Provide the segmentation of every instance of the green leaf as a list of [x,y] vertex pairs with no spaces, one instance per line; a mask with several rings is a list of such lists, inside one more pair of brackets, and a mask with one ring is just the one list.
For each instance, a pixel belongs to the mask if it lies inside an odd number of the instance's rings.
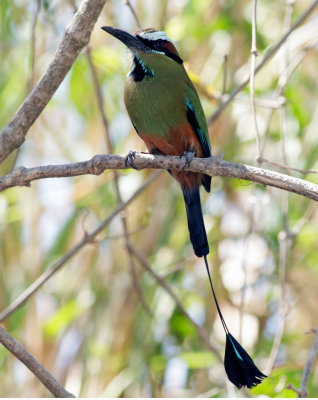
[[86,308],[75,299],[72,299],[66,303],[50,318],[44,323],[43,327],[43,331],[46,336],[50,339],[54,339],[57,335],[66,329]]
[[172,332],[182,341],[189,336],[193,337],[196,336],[196,331],[192,324],[177,310],[176,310],[172,316],[170,320],[170,327]]
[[84,56],[80,56],[76,61],[73,66],[71,71],[70,86],[70,97],[77,109],[83,116],[88,117],[92,112],[95,100],[93,89],[93,85],[92,78],[89,72],[87,60]]
[[166,367],[167,362],[166,357],[161,354],[159,354],[152,357],[151,356],[150,363],[150,368],[153,372],[158,373],[160,373],[164,371]]
[[186,361],[187,364],[190,369],[198,369],[210,367],[218,362],[215,356],[215,355],[210,352],[184,352],[186,353],[181,353],[179,356]]

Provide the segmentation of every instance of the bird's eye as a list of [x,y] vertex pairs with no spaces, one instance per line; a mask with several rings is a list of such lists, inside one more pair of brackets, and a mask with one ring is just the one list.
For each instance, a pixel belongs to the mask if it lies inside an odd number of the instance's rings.
[[161,40],[158,40],[154,42],[154,47],[155,49],[163,51],[165,47],[165,41]]

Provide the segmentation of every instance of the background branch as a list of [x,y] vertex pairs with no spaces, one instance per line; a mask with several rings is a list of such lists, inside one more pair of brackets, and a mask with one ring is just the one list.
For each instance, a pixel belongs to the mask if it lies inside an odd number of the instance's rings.
[[64,398],[71,398],[76,397],[65,390],[40,362],[36,359],[19,343],[4,329],[0,326],[0,343],[24,364],[43,384],[55,397]]
[[0,313],[0,323],[2,322],[23,304],[59,270],[81,249],[86,245],[94,242],[96,237],[113,219],[116,216],[123,210],[147,188],[161,173],[157,171],[150,176],[135,192],[126,202],[122,203],[116,208],[91,232],[85,234],[81,241],[68,251],[61,259],[48,269],[33,282],[16,300]]
[[[109,154],[113,154],[113,147],[110,135],[109,128],[109,123],[106,115],[105,108],[105,102],[103,94],[100,86],[96,67],[95,67],[92,59],[90,47],[87,45],[86,54],[87,60],[89,65],[94,85],[95,94],[98,106],[99,113],[102,121],[105,135],[105,139],[107,151]],[[127,253],[129,260],[129,266],[131,274],[132,282],[138,297],[141,303],[150,316],[151,314],[151,310],[146,301],[142,291],[138,282],[138,272],[136,269],[131,252],[128,246],[127,241],[129,236],[128,231],[128,224],[126,214],[122,213],[120,215],[123,229],[124,233],[125,245]],[[119,174],[117,170],[114,170],[113,177],[113,182],[115,187],[117,199],[117,203],[120,204],[122,203],[122,197],[119,184]],[[132,6],[129,1],[128,4],[129,8],[133,10]]]
[[[201,93],[204,109],[211,115],[217,98],[220,107],[212,117],[212,121],[231,103],[231,110],[213,126],[211,142],[215,155],[224,149],[229,164],[219,156],[204,160],[194,160],[189,169],[238,179],[213,178],[212,192],[203,196],[203,212],[211,251],[210,258],[225,312],[232,315],[233,332],[249,349],[263,370],[270,352],[270,371],[279,353],[280,368],[272,371],[271,378],[252,396],[288,396],[285,382],[300,388],[298,375],[290,373],[292,367],[301,375],[305,366],[301,350],[307,347],[307,341],[286,341],[284,329],[277,319],[279,309],[287,316],[300,340],[301,326],[317,327],[315,308],[317,291],[315,244],[318,217],[316,204],[306,197],[317,199],[317,185],[295,178],[317,170],[318,145],[315,139],[318,105],[315,81],[316,51],[318,37],[314,14],[308,18],[318,1],[297,2],[293,13],[291,4],[295,1],[258,3],[258,28],[256,33],[256,14],[251,15],[253,0],[230,3],[182,1],[176,8],[167,0],[149,6],[148,0],[108,2],[88,46],[78,57],[45,113],[39,114],[31,129],[25,126],[47,94],[45,87],[35,100],[21,106],[27,123],[18,118],[16,122],[28,135],[24,145],[15,150],[2,166],[0,181],[0,272],[0,314],[16,338],[23,337],[29,352],[39,359],[61,384],[77,396],[92,397],[112,393],[112,397],[187,397],[205,393],[234,398],[234,388],[226,382],[219,349],[224,337],[216,320],[215,307],[210,306],[206,277],[199,261],[193,256],[179,187],[165,172],[157,171],[151,177],[162,176],[146,191],[143,184],[152,171],[118,171],[125,168],[125,153],[130,149],[143,148],[137,135],[130,134],[131,127],[122,103],[122,84],[128,69],[125,51],[121,44],[100,33],[99,25],[121,26],[131,32],[136,24],[168,30],[188,64]],[[94,8],[95,1],[71,0],[66,2],[32,1],[33,7],[22,7],[29,2],[14,0],[0,6],[5,19],[0,28],[1,51],[0,103],[5,112],[0,115],[0,127],[5,126],[29,93],[25,93],[25,82],[32,80],[32,88],[47,68],[60,42],[74,40],[62,34],[79,4]],[[25,367],[3,348],[3,361],[0,367],[1,395],[13,392],[18,396],[41,396],[46,390],[36,379],[25,376]],[[135,163],[139,168],[184,169],[184,159],[137,154]],[[247,81],[257,67],[260,74],[255,77],[254,112],[250,106]],[[108,169],[112,170],[100,177],[48,180],[43,178],[98,174]],[[310,396],[317,397],[317,374],[310,373]],[[256,38],[260,56],[249,71],[251,46],[256,52]],[[10,187],[29,185],[36,179],[43,179],[30,190],[22,189],[3,190]],[[260,147],[256,144],[252,117],[257,118]],[[253,163],[256,157],[259,169],[235,163]],[[15,140],[15,128],[3,141]],[[258,185],[272,185],[282,190],[263,189]],[[308,197],[289,196],[288,189]],[[131,20],[134,9],[138,11],[139,20]],[[60,52],[71,65],[67,50]],[[178,385],[175,372],[185,379]],[[318,184],[315,175],[304,177]],[[282,339],[285,351],[277,353]],[[81,35],[88,27],[83,25],[77,33]],[[251,184],[239,179],[248,179],[259,184]],[[136,358],[141,368],[136,370]]]
[[64,35],[51,63],[34,88],[11,120],[8,125],[3,128],[0,133],[0,165],[12,151],[21,146],[29,129],[45,107],[65,77],[79,53],[88,43],[96,21],[102,10],[106,0],[83,0],[77,12],[67,27],[65,31]]
[[299,398],[308,397],[308,383],[310,376],[311,371],[313,367],[318,351],[318,328],[315,328],[311,331],[307,333],[315,333],[315,337],[313,343],[309,352],[306,364],[304,369],[300,386],[300,389],[295,388],[292,384],[288,384],[287,387],[297,393],[297,394]]
[[141,252],[129,241],[129,247],[144,269],[156,280],[157,284],[165,290],[172,298],[182,314],[193,324],[196,330],[208,349],[214,353],[218,359],[218,360],[222,362],[222,358],[218,350],[215,345],[210,342],[209,337],[206,331],[199,325],[193,320],[180,301],[170,287],[163,278],[158,275],[149,264],[143,253]]
[[[295,22],[288,31],[281,38],[268,52],[263,58],[260,63],[256,66],[254,74],[256,75],[278,50],[284,43],[293,31],[301,25],[304,21],[314,10],[318,5],[318,0],[314,0],[311,4],[301,16]],[[220,105],[219,107],[208,120],[209,125],[221,115],[224,110],[231,102],[236,95],[247,86],[250,81],[250,75],[244,81],[235,88],[232,91]]]

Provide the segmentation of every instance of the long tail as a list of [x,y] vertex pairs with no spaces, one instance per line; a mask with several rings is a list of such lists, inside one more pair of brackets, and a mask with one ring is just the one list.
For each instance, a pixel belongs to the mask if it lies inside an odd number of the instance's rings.
[[203,219],[200,197],[199,187],[196,187],[192,189],[187,188],[183,188],[183,193],[187,215],[188,227],[190,235],[190,239],[195,253],[199,258],[208,254],[209,254],[209,247]]
[[239,388],[245,386],[251,388],[259,384],[267,376],[260,372],[248,354],[230,333],[222,314],[217,300],[212,281],[206,256],[209,254],[209,247],[203,219],[200,197],[199,187],[191,189],[183,187],[183,193],[185,202],[190,238],[195,254],[199,257],[204,257],[205,264],[212,292],[219,316],[221,320],[226,336],[226,345],[224,361],[225,370],[230,381]]
[[224,362],[225,370],[230,381],[239,389],[244,386],[251,388],[261,383],[266,376],[257,368],[249,355],[230,333],[224,319],[217,300],[212,281],[208,264],[206,255],[204,255],[205,264],[212,292],[219,316],[226,334],[226,345]]

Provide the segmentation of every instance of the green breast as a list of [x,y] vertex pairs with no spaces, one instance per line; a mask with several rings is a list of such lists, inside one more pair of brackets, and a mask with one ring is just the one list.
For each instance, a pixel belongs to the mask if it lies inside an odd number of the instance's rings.
[[154,77],[145,77],[141,82],[136,82],[129,76],[125,86],[124,97],[125,104],[129,115],[138,132],[150,136],[167,136],[172,129],[186,122],[186,95],[189,79],[185,71],[183,66],[170,59],[163,55],[157,54],[146,54],[143,60],[149,69],[154,71]]

